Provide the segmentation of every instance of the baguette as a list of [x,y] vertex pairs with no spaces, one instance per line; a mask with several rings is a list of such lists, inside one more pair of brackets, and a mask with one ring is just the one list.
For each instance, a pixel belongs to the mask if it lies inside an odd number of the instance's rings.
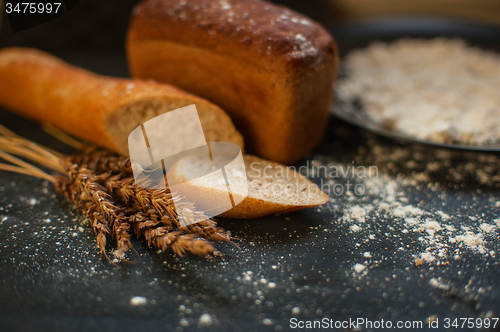
[[[0,51],[0,105],[38,121],[49,123],[76,136],[125,155],[128,154],[128,136],[132,130],[146,121],[160,114],[192,104],[196,105],[207,142],[232,142],[243,148],[242,136],[237,132],[228,116],[218,107],[205,100],[171,86],[150,81],[122,79],[101,76],[69,65],[55,57],[37,50],[21,48],[5,48]],[[322,192],[306,178],[291,170],[283,177],[278,176],[286,166],[270,162],[248,155],[244,157],[249,186],[248,197],[243,189],[243,181],[231,184],[232,194],[235,202],[240,202],[237,206],[221,215],[236,218],[254,218],[274,213],[283,213],[323,204],[328,200],[328,196]],[[185,172],[197,172],[196,164],[186,158],[181,160],[168,172],[182,183]],[[206,202],[208,196],[216,202],[217,198],[222,192],[210,185],[193,187],[193,197],[200,194]],[[312,188],[313,195],[307,195],[301,191],[305,186],[310,194]],[[265,169],[267,176],[261,176]]]
[[[295,211],[320,205],[328,202],[329,196],[323,192],[309,180],[294,170],[278,163],[269,161],[250,155],[244,155],[244,160],[246,171],[246,175],[235,174],[229,178],[234,181],[229,182],[231,196],[234,202],[240,202],[235,207],[219,215],[222,217],[247,219],[260,217],[271,214],[278,214]],[[177,162],[170,170],[167,176],[170,181],[181,183],[195,178],[199,178],[206,173],[204,165],[194,157],[187,157]],[[229,192],[211,180],[204,182],[197,181],[190,189],[183,191],[194,201],[213,201],[214,203],[227,197]]]
[[232,142],[243,148],[243,139],[232,123],[228,115],[219,107],[203,99],[169,85],[134,79],[125,79],[102,76],[70,65],[53,56],[41,51],[25,48],[5,48],[0,50],[0,105],[39,122],[49,123],[71,134],[124,155],[128,155],[128,136],[132,130],[146,121],[160,114],[186,106],[195,104],[198,112],[207,142]]
[[208,99],[220,106],[230,115],[239,131],[244,135],[247,150],[264,158],[287,164],[292,163],[305,156],[320,142],[328,122],[328,111],[337,70],[338,54],[336,44],[328,32],[316,22],[292,10],[264,1],[242,0],[227,0],[216,2],[205,0],[145,0],[134,9],[129,27],[126,45],[130,71],[134,77],[154,79],[174,85]]

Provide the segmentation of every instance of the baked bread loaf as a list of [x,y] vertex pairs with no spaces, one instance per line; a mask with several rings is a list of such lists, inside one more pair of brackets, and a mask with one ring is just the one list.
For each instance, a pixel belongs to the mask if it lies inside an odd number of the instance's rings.
[[[232,142],[243,148],[242,136],[237,132],[228,116],[218,107],[205,100],[168,85],[147,81],[114,78],[97,75],[70,65],[51,55],[37,50],[24,48],[5,48],[0,50],[0,105],[38,121],[51,124],[67,132],[125,155],[128,154],[128,136],[133,129],[151,118],[168,111],[192,104],[196,105],[205,136],[208,142]],[[234,200],[240,202],[237,206],[221,215],[236,218],[254,218],[274,213],[283,213],[323,204],[328,200],[328,196],[306,178],[283,165],[247,155],[244,159],[247,174],[241,175],[241,182],[232,182],[231,187]],[[185,173],[189,171],[192,179],[199,170],[199,164],[188,158],[183,158],[169,172],[169,181],[173,175],[179,182],[183,182]],[[197,196],[214,199],[228,191],[220,192],[209,184],[193,187],[193,197]],[[248,180],[248,197],[242,185]]]
[[0,50],[0,105],[39,122],[48,123],[76,136],[124,155],[128,155],[128,136],[132,130],[146,121],[160,114],[186,106],[196,104],[198,113],[207,142],[232,142],[243,148],[243,139],[232,123],[228,115],[217,106],[203,99],[169,85],[148,81],[115,78],[98,75],[70,65],[51,55],[41,51],[25,48],[5,48]]
[[237,128],[244,136],[247,150],[264,158],[288,164],[303,157],[318,144],[322,137],[327,124],[329,107],[338,61],[336,44],[328,32],[321,26],[305,16],[281,6],[264,1],[244,0],[225,0],[218,2],[207,0],[145,0],[134,9],[129,27],[126,45],[130,70],[134,77],[149,78],[175,85],[209,100],[222,107],[232,118]]
[[[219,216],[221,217],[238,218],[256,218],[271,214],[290,212],[323,204],[328,201],[329,196],[324,193],[312,182],[294,170],[284,165],[245,154],[244,159],[246,174],[239,175],[235,174],[231,176],[230,190],[233,200],[240,203]],[[169,180],[181,183],[194,178],[198,178],[207,173],[204,164],[192,156],[180,160],[171,168],[167,176]],[[209,200],[218,201],[227,198],[228,192],[225,187],[221,189],[218,183],[208,181],[204,182],[197,181],[190,189],[185,191],[193,201]]]

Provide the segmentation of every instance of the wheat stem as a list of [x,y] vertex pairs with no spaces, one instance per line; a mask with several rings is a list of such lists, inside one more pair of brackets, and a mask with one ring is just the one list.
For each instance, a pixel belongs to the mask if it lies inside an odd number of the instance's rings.
[[[184,227],[180,226],[179,215],[188,221],[206,218],[204,214],[195,210],[191,204],[182,201],[168,190],[148,190],[138,187],[134,180],[129,158],[114,156],[107,150],[87,149],[82,155],[68,156],[50,150],[18,136],[0,124],[0,157],[14,165],[0,163],[0,170],[15,172],[45,179],[53,183],[57,190],[82,211],[89,221],[96,235],[97,244],[102,254],[111,261],[106,252],[107,234],[117,241],[117,256],[121,256],[131,248],[140,257],[130,241],[131,230],[139,237],[144,237],[150,245],[154,245],[164,250],[168,247],[181,257],[188,252],[207,257],[217,252],[207,239],[218,241],[230,241],[231,237],[221,229],[216,227],[216,222],[208,218],[197,224]],[[46,126],[46,130],[57,138],[74,147],[84,149],[86,145],[70,137],[55,127]],[[62,174],[51,176],[37,167],[14,156],[24,158]]]
[[56,181],[53,177],[47,174],[43,175],[28,169],[21,167],[8,164],[0,163],[0,170],[8,171],[31,176],[41,178],[49,181],[53,183],[57,182]]
[[0,148],[6,152],[22,157],[24,157],[40,165],[62,173],[65,171],[61,164],[61,159],[52,155],[42,154],[38,151],[39,147],[35,150],[31,147],[23,146],[18,144],[14,141],[6,140],[2,137],[0,137]]
[[51,149],[40,145],[26,139],[22,138],[18,138],[14,137],[15,138],[11,138],[11,140],[34,151],[54,161],[58,161],[62,158],[63,154],[60,153]]
[[0,135],[2,135],[10,137],[15,137],[20,138],[20,136],[19,136],[12,131],[7,128],[4,126],[0,124]]
[[0,151],[0,158],[1,158],[27,170],[29,170],[34,174],[38,175],[38,176],[53,182],[53,177],[48,174],[44,172],[40,169],[32,165],[1,150]]
[[43,153],[47,152],[57,156],[61,156],[61,154],[49,148],[40,146],[16,134],[2,125],[0,123],[0,137],[2,136],[10,140],[14,140],[23,145],[27,145],[32,147],[35,146],[39,147]]
[[64,143],[78,150],[82,150],[85,146],[85,144],[78,140],[72,137],[60,129],[48,123],[44,123],[43,125],[42,123],[42,129],[49,134]]

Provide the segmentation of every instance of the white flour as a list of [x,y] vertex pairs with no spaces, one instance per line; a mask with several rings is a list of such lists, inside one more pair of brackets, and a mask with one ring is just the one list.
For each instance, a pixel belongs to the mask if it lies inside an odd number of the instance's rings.
[[[409,266],[443,266],[457,263],[467,257],[495,258],[498,254],[494,248],[500,226],[500,219],[489,217],[482,212],[469,208],[465,205],[459,209],[450,209],[443,193],[436,198],[443,201],[441,207],[433,209],[429,208],[431,204],[421,202],[416,196],[425,191],[443,191],[442,186],[446,185],[459,189],[461,184],[467,180],[476,186],[480,183],[491,188],[498,187],[500,172],[500,158],[492,155],[442,149],[428,150],[421,146],[394,146],[381,144],[375,139],[368,139],[366,147],[361,147],[354,157],[354,165],[373,165],[378,167],[378,176],[361,178],[351,174],[347,179],[331,179],[340,183],[347,180],[362,184],[366,189],[365,195],[333,196],[326,208],[342,213],[339,222],[346,225],[359,251],[360,260],[350,267],[360,276],[366,274],[380,262],[380,253],[365,251],[365,244],[373,241],[374,245],[381,239],[392,239],[397,245],[390,251],[382,251],[387,256],[407,255]],[[335,158],[318,159],[314,161],[314,168],[347,167],[344,163]],[[491,197],[491,210],[496,211],[500,206],[495,198]],[[438,178],[444,179],[442,173],[449,179],[442,182],[434,182]],[[404,239],[415,239],[409,244],[405,243]],[[465,217],[469,220],[461,222]]]
[[337,86],[337,92],[340,98],[349,101],[360,100],[364,110],[373,121],[388,126],[403,134],[420,139],[444,143],[458,143],[470,145],[485,145],[500,141],[500,54],[468,46],[463,40],[437,38],[432,40],[414,39],[404,39],[391,43],[374,42],[365,49],[353,51],[346,57],[344,62],[347,78],[340,80]]

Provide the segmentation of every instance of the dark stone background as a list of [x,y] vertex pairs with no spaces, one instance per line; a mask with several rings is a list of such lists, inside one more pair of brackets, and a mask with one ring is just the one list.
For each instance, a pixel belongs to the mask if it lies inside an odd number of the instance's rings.
[[[144,262],[115,268],[99,255],[92,232],[79,215],[45,182],[24,176],[0,172],[0,331],[198,331],[198,318],[206,312],[214,317],[210,331],[262,331],[289,330],[289,319],[295,317],[305,320],[328,318],[339,320],[362,317],[374,320],[423,320],[432,315],[444,318],[479,318],[490,312],[499,317],[500,297],[498,258],[486,258],[472,252],[450,265],[414,267],[412,255],[423,250],[417,246],[403,253],[396,252],[397,246],[415,244],[417,235],[390,237],[392,220],[374,224],[379,239],[359,249],[348,225],[340,221],[348,197],[338,199],[339,208],[328,207],[251,220],[220,220],[220,224],[242,240],[238,244],[241,249],[225,243],[215,245],[226,256],[215,261],[207,261],[190,256],[180,259],[170,252],[158,253],[140,241],[132,242]],[[41,26],[12,35],[5,20],[0,35],[0,46],[29,46],[52,52],[72,63],[103,74],[128,76],[123,46],[130,8],[138,1],[120,0],[83,1],[67,15]],[[500,193],[494,183],[486,186],[473,177],[462,183],[457,183],[444,171],[431,180],[442,185],[435,192],[424,186],[406,189],[410,203],[431,211],[441,210],[462,216],[453,221],[457,227],[474,224],[468,217],[483,213],[485,220],[497,218],[498,210],[490,202],[500,200]],[[339,160],[348,163],[358,157],[358,151],[375,139],[388,150],[402,147],[410,152],[416,149],[427,157],[422,164],[438,161],[435,148],[401,144],[390,140],[375,138],[363,131],[331,118],[327,137],[311,158]],[[372,38],[393,38],[413,32],[421,35],[438,34],[443,31],[429,31],[427,23],[408,26],[400,22],[395,25],[390,23],[338,27],[334,31],[343,52],[364,45]],[[0,123],[37,142],[62,151],[71,151],[40,130],[39,126],[0,109]],[[331,23],[326,1],[281,1],[327,24]],[[496,154],[454,152],[451,167],[457,168],[492,155],[493,160],[478,165],[498,172],[499,159]],[[362,279],[352,274],[352,265],[365,262],[359,250],[371,252],[378,264],[371,266],[368,275]],[[486,30],[454,24],[450,27],[481,42]],[[412,176],[404,160],[386,171],[394,177],[400,172]],[[144,296],[149,300],[145,307],[131,307],[129,301],[132,296]],[[490,248],[499,253],[498,230],[489,237]],[[429,283],[430,278],[439,278],[448,285],[448,289],[434,288]],[[493,33],[488,38],[490,44],[498,44],[500,34]],[[376,157],[370,149],[362,161],[367,164]],[[260,282],[261,277],[277,284],[273,290]],[[251,281],[244,281],[244,273],[252,271]],[[291,310],[297,306],[302,311],[294,317]],[[187,319],[189,326],[179,326],[183,318]],[[271,320],[271,325],[264,325],[266,317]]]

